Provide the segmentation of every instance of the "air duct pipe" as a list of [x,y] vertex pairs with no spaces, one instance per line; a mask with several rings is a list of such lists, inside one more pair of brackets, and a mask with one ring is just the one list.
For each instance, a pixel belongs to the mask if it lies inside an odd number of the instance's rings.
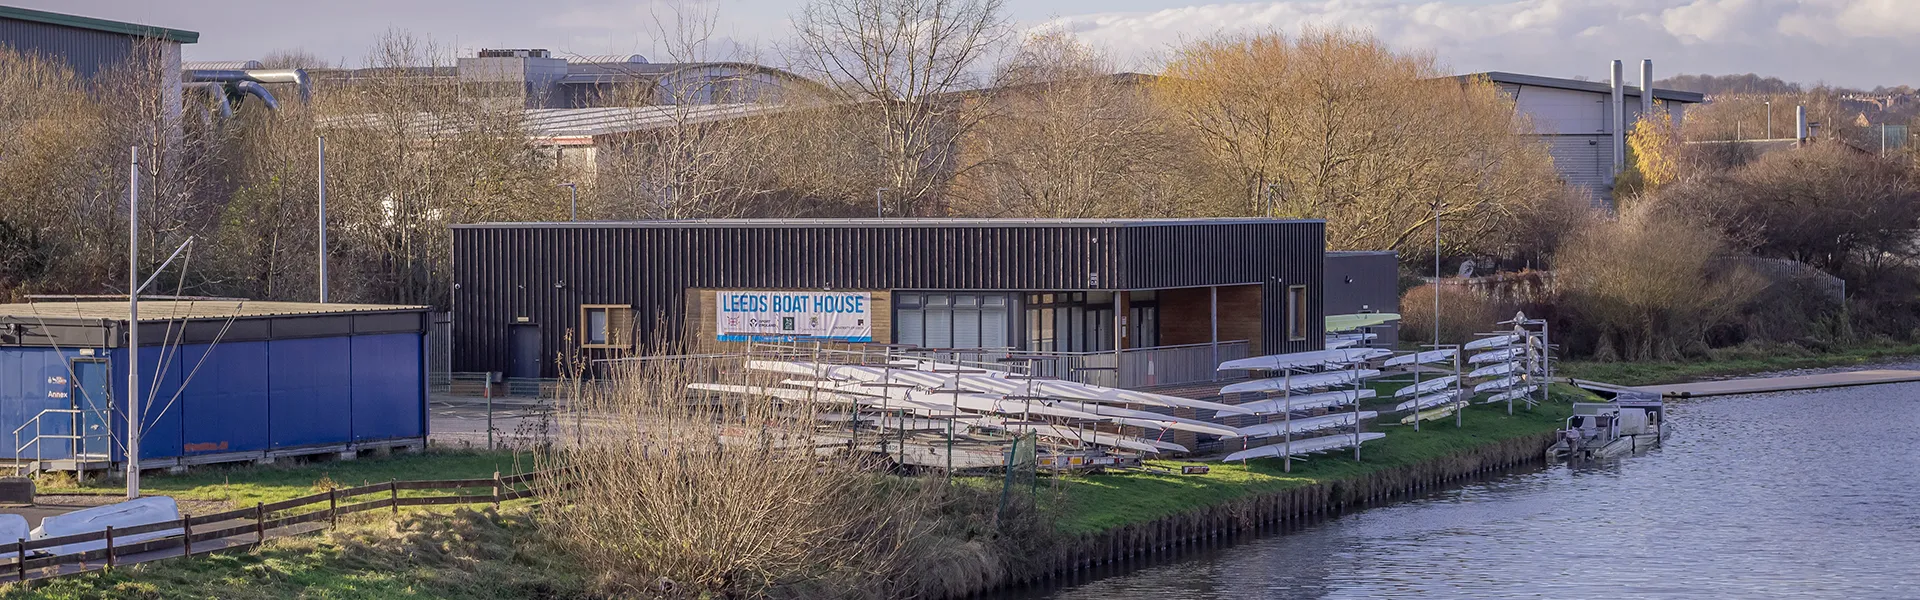
[[1804,105],[1796,106],[1796,119],[1795,136],[1798,141],[1804,143],[1810,138],[1810,126],[1807,117],[1806,107]]
[[273,69],[271,70],[193,70],[186,72],[190,81],[201,82],[220,82],[225,83],[250,82],[258,84],[271,83],[291,83],[296,85],[302,102],[310,101],[310,80],[304,69]]
[[185,90],[206,95],[209,102],[213,103],[220,117],[224,119],[233,117],[232,107],[229,100],[226,87],[222,84],[215,82],[195,82],[183,84]]

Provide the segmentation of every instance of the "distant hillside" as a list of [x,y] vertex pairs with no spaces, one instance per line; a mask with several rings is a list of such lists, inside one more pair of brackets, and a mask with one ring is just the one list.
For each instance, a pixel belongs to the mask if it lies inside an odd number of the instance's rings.
[[1787,82],[1775,77],[1763,77],[1756,74],[1749,73],[1741,75],[1697,75],[1685,74],[1655,81],[1655,87],[1700,93],[1708,95],[1745,94],[1801,94],[1804,90],[1803,86],[1797,83]]

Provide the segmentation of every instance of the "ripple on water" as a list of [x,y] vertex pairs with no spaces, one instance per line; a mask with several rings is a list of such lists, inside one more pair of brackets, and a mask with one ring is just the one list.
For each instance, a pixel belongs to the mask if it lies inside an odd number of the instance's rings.
[[1313,598],[1920,598],[1920,384],[1892,385],[1704,399],[1672,405],[1676,432],[1667,447],[1621,461],[1574,468],[1563,466],[1513,475],[1349,515],[1176,562],[1033,596],[1059,599],[1227,600]]

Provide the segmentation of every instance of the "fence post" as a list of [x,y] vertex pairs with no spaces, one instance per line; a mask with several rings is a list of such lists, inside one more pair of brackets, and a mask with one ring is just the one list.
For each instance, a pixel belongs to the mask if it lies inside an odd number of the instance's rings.
[[496,511],[500,508],[501,498],[501,485],[500,472],[496,470],[493,473],[494,484],[492,490],[492,494],[493,506]]
[[330,487],[328,491],[329,511],[330,527],[337,527],[337,507],[336,488]]
[[183,536],[184,556],[190,559],[193,555],[192,546],[192,540],[191,515],[183,515],[181,520],[183,532]]
[[111,570],[115,565],[115,557],[113,533],[113,527],[109,524],[105,529],[106,569]]
[[27,541],[25,538],[18,538],[17,543],[17,574],[19,583],[25,588],[30,587],[28,580],[27,559],[27,554],[23,544]]
[[264,516],[263,503],[256,503],[256,534],[257,542],[264,542]]
[[399,507],[397,495],[397,480],[390,479],[390,502],[393,516],[394,515],[397,519]]

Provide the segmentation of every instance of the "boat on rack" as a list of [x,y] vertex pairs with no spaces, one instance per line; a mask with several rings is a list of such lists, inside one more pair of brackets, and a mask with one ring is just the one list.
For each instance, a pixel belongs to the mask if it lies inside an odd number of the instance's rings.
[[1357,421],[1375,418],[1378,413],[1371,411],[1363,411],[1357,414],[1350,412],[1336,413],[1314,417],[1296,418],[1242,427],[1238,430],[1249,438],[1271,437],[1290,433],[1297,434],[1335,428],[1353,426]]
[[1378,392],[1371,389],[1358,389],[1296,395],[1240,404],[1239,407],[1259,413],[1277,413],[1288,410],[1301,411],[1350,405],[1359,399],[1375,398]]
[[1379,370],[1367,369],[1348,369],[1284,377],[1278,377],[1242,382],[1224,386],[1221,390],[1222,394],[1254,392],[1274,392],[1288,390],[1308,390],[1317,388],[1351,384],[1355,382],[1379,376],[1383,373]]
[[1362,432],[1360,433],[1347,433],[1313,438],[1293,440],[1289,443],[1277,443],[1235,452],[1219,460],[1226,462],[1258,458],[1277,457],[1284,455],[1298,456],[1348,448],[1371,441],[1386,437],[1384,433]]

